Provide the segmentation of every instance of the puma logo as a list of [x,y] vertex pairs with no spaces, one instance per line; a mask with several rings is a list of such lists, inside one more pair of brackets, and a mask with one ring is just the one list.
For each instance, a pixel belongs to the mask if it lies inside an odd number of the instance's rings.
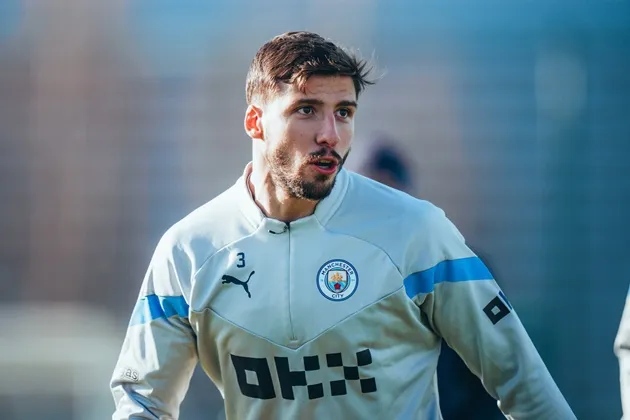
[[222,284],[232,283],[233,284],[242,286],[250,299],[251,295],[249,291],[248,284],[249,281],[252,275],[255,274],[255,271],[252,271],[249,276],[247,280],[247,281],[244,282],[232,276],[228,275],[223,275],[222,278]]

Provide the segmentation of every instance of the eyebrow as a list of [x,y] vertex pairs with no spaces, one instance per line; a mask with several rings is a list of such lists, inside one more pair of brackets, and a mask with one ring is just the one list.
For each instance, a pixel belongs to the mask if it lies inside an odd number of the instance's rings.
[[[289,108],[294,108],[299,105],[323,105],[324,103],[321,99],[307,98],[303,98],[297,100],[292,103]],[[358,106],[357,102],[349,100],[342,100],[336,104],[336,107],[352,107],[357,108]]]

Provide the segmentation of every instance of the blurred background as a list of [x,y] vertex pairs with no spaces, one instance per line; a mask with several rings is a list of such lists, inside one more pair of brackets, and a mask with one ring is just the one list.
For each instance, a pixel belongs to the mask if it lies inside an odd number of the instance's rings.
[[[0,411],[2,419],[107,419],[114,409],[108,383],[146,267],[159,238],[169,226],[234,183],[250,157],[250,141],[243,131],[244,83],[249,63],[261,43],[288,30],[312,30],[358,50],[365,58],[374,55],[384,78],[361,97],[354,151],[347,166],[364,172],[380,142],[394,143],[410,169],[400,181],[416,195],[442,207],[490,267],[519,314],[558,385],[580,419],[618,419],[621,415],[617,364],[612,347],[630,281],[630,222],[630,0],[568,1],[524,0],[502,1],[320,0],[316,2],[221,0],[0,0]],[[182,410],[182,419],[221,419],[222,399],[209,380],[197,371]]]

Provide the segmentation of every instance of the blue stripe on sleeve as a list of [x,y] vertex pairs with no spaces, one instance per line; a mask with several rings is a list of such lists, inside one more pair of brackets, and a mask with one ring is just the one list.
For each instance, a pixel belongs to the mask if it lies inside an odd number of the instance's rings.
[[505,303],[511,311],[512,309],[513,311],[513,307],[512,306],[505,295],[502,291],[499,291],[499,296],[503,299]]
[[139,300],[135,307],[130,321],[130,325],[134,325],[143,324],[159,318],[168,318],[176,315],[183,318],[188,318],[189,306],[183,296],[165,296],[149,295]]
[[404,286],[407,294],[411,299],[421,293],[429,293],[433,291],[435,285],[444,282],[457,282],[493,279],[492,275],[482,261],[477,257],[470,257],[459,259],[442,261],[436,265],[426,270],[414,273],[404,279]]

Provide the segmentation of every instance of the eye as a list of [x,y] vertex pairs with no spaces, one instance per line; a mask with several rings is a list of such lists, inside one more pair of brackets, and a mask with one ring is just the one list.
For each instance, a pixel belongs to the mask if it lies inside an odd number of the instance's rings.
[[303,115],[312,115],[314,112],[314,110],[312,106],[303,106],[298,109],[297,112]]
[[342,118],[342,119],[346,119],[352,116],[352,112],[350,109],[346,108],[342,108],[338,110],[337,111],[338,116]]

